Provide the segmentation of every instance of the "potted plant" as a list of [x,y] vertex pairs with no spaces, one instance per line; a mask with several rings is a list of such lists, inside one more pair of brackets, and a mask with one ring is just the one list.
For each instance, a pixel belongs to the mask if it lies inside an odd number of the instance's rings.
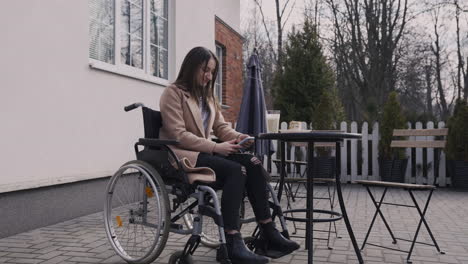
[[379,168],[381,180],[395,182],[403,182],[408,160],[405,153],[405,150],[401,148],[391,149],[391,142],[393,138],[393,129],[407,129],[407,123],[397,97],[397,93],[393,91],[389,95],[387,102],[384,106],[380,128],[380,134],[381,136],[379,144]]
[[[341,121],[345,119],[344,109],[337,94],[336,89],[332,88],[331,90],[324,90],[318,104],[315,108],[313,115],[313,130],[336,130]],[[335,164],[335,157],[331,157],[332,147],[317,147],[316,150],[317,155],[314,160],[314,178],[330,178],[334,177],[336,167]]]
[[468,190],[468,105],[466,100],[458,99],[454,111],[453,116],[449,118],[448,125],[449,131],[448,133],[446,149],[448,164],[448,168],[449,174],[452,180],[452,187]]

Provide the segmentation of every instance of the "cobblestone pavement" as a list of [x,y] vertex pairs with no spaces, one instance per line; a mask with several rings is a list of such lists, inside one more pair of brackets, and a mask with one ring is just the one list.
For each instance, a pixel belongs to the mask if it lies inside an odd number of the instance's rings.
[[[58,263],[62,264],[81,263],[125,263],[114,253],[106,239],[102,217],[102,212],[86,216],[1,239],[0,240],[0,263],[36,263],[47,264]],[[448,189],[438,189],[434,194],[428,212],[428,221],[441,248],[447,254],[441,255],[432,247],[421,245],[416,246],[412,257],[413,263],[468,263],[468,192],[458,192]],[[343,190],[348,213],[359,245],[361,245],[375,209],[364,187],[353,185],[345,185]],[[320,240],[314,240],[314,263],[358,263],[343,221],[337,221],[336,226],[340,239],[333,236],[330,242],[332,250],[327,249],[326,241]],[[391,226],[397,236],[410,239],[417,224],[417,212],[412,208],[386,206],[383,211],[387,216]],[[399,252],[367,245],[362,252],[365,263],[405,263],[406,254]],[[173,252],[177,250],[181,250],[188,237],[171,233],[164,250],[160,256],[154,263],[166,263]],[[295,238],[301,245],[301,249],[290,255],[271,261],[271,263],[307,263],[307,253],[304,249],[303,239]],[[369,241],[376,243],[392,246],[382,221],[378,219],[375,230],[371,234]],[[195,263],[215,263],[215,250],[200,245],[194,256]],[[407,194],[393,189],[387,196],[395,201]],[[423,228],[420,234],[420,241],[430,242],[428,232]],[[248,236],[254,228],[253,224],[244,225],[242,232]],[[327,201],[317,200],[316,208],[327,207]],[[323,194],[326,189],[322,187],[315,187],[316,196]],[[399,242],[396,246],[402,249],[408,249],[409,243]],[[327,223],[315,224],[315,229],[328,228]],[[295,207],[303,206],[305,201],[299,199],[294,203]],[[326,237],[327,233],[316,231],[314,237]],[[287,222],[290,233],[294,231],[293,222]],[[304,234],[303,230],[298,230],[297,234]]]

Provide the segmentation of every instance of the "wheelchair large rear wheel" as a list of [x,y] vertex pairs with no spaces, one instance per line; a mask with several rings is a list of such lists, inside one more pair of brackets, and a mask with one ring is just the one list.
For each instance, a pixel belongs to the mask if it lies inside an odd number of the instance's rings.
[[118,255],[129,263],[149,263],[155,260],[159,255],[163,249],[167,241],[170,225],[170,210],[168,196],[163,180],[157,171],[150,164],[140,161],[132,161],[123,165],[111,178],[106,191],[106,201],[104,211],[104,217],[106,233],[111,245]]

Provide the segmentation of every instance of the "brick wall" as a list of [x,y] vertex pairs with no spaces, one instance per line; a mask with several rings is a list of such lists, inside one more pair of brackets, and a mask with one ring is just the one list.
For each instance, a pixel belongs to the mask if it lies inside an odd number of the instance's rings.
[[236,122],[239,111],[242,98],[243,88],[243,80],[242,71],[243,67],[242,48],[242,36],[217,17],[215,18],[215,39],[217,44],[223,47],[224,51],[223,58],[222,58],[224,67],[223,70],[223,97],[222,104],[230,107],[222,111],[226,121],[234,123]]

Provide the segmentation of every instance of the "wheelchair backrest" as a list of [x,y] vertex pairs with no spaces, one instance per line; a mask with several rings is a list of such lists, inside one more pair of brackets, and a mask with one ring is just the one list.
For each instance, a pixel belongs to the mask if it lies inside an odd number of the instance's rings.
[[162,117],[160,112],[143,106],[142,111],[143,109],[143,114],[144,128],[145,138],[149,138],[158,139],[159,137],[159,133],[160,129],[162,126]]
[[[165,182],[176,179],[176,180],[181,181],[179,180],[185,176],[180,175],[184,171],[179,171],[171,164],[175,162],[175,157],[169,154],[170,150],[165,146],[155,147],[146,146],[143,150],[139,151],[138,148],[135,148],[137,159],[147,162],[160,172]],[[144,106],[142,108],[144,127],[144,132],[145,138],[152,139],[159,139],[159,133],[162,126],[162,119],[161,112]]]

